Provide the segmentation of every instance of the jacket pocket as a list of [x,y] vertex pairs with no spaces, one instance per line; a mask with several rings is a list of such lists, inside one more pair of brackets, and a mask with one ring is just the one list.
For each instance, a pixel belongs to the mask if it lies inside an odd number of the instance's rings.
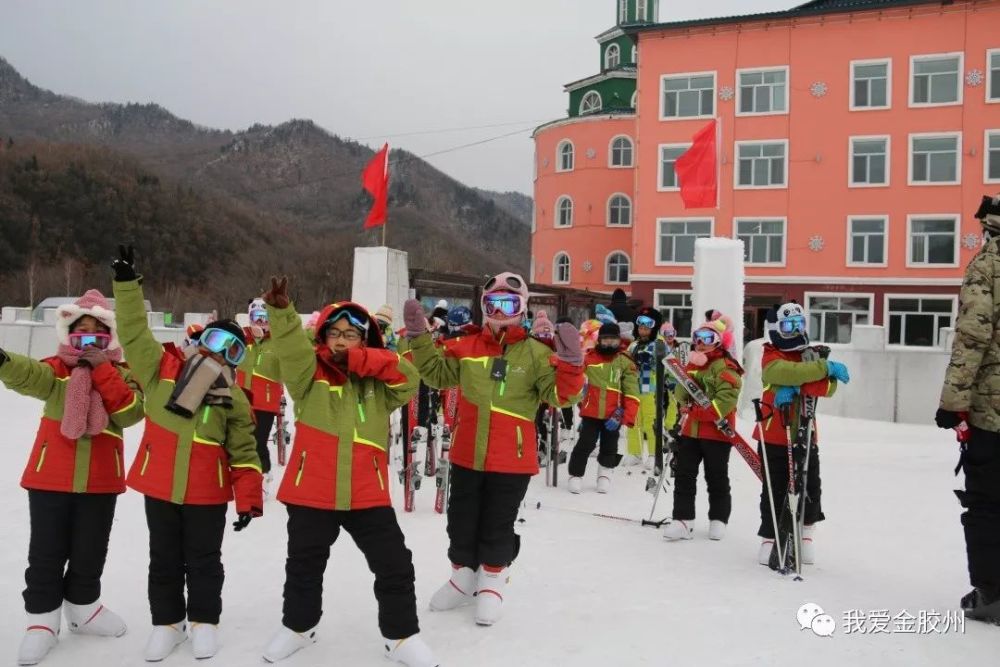
[[37,463],[35,467],[35,473],[40,473],[44,464],[47,448],[47,442],[43,442],[40,451],[39,457]]
[[523,437],[522,430],[520,426],[516,426],[516,434],[517,450],[517,454],[518,458],[523,458]]
[[220,457],[217,461],[218,484],[220,489],[224,487],[224,477],[222,461]]
[[384,482],[378,463],[377,456],[372,457],[373,462],[373,466],[377,476],[380,488],[383,491],[385,491],[385,486]]
[[140,476],[144,476],[146,472],[149,463],[150,457],[151,444],[147,443],[145,446],[145,452],[143,461],[142,465],[140,469]]
[[115,474],[117,479],[122,477],[121,458],[117,446],[114,450]]
[[305,464],[306,460],[306,453],[308,452],[303,451],[300,456],[300,461],[298,470],[295,479],[294,485],[297,487],[300,485],[304,471]]

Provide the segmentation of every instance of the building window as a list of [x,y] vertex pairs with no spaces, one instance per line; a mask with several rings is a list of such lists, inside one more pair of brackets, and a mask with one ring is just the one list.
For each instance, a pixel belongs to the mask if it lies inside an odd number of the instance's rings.
[[962,53],[955,54],[941,54],[911,57],[910,106],[924,106],[962,103]]
[[908,221],[908,257],[907,266],[957,266],[958,237],[958,216],[909,216]]
[[959,183],[960,169],[961,135],[957,133],[937,135],[910,135],[910,185],[929,184],[953,185]]
[[631,102],[631,108],[634,110],[638,109],[637,108],[637,91],[636,91],[632,93]]
[[637,21],[644,22],[648,20],[648,7],[647,9],[648,0],[637,0]]
[[615,194],[608,200],[608,207],[607,224],[610,226],[630,226],[632,221],[631,214],[631,201],[625,194]]
[[809,321],[809,336],[812,341],[824,343],[846,344],[851,342],[851,336],[854,325],[867,325],[871,323],[873,298],[871,294],[815,294],[806,292],[806,309]]
[[849,179],[850,185],[855,187],[876,186],[885,186],[889,184],[889,173],[890,139],[887,135],[879,137],[850,137],[850,170]]
[[655,296],[656,306],[663,317],[663,322],[671,322],[674,326],[678,338],[690,338],[692,331],[693,308],[691,292],[676,292],[655,290]]
[[855,110],[886,109],[891,106],[890,100],[891,82],[890,78],[891,66],[891,60],[882,61],[856,61],[851,63],[851,74],[852,84],[850,109]]
[[786,113],[788,109],[788,67],[754,70],[738,70],[738,114],[765,114]]
[[579,112],[581,115],[596,112],[602,110],[602,99],[600,94],[595,91],[588,91],[583,97],[580,104],[580,108]]
[[1000,130],[987,130],[986,134],[984,162],[984,181],[988,183],[1000,183]]
[[988,101],[1000,101],[1000,49],[995,49],[987,51],[987,90],[986,92]]
[[660,152],[658,190],[662,191],[669,190],[679,190],[680,184],[675,169],[675,164],[678,158],[682,155],[690,148],[689,144],[676,144],[672,145],[660,145]]
[[633,45],[631,51],[631,60],[632,64],[637,65],[638,63],[638,50],[637,45]]
[[619,23],[625,24],[627,21],[628,4],[629,0],[620,0],[619,5]]
[[737,150],[738,167],[735,171],[737,188],[781,188],[786,187],[787,177],[787,140],[779,141],[749,142],[737,142],[736,146]]
[[613,69],[618,67],[621,63],[621,53],[620,48],[617,43],[612,43],[607,48],[605,52],[605,69]]
[[561,172],[572,171],[574,168],[574,159],[575,153],[573,143],[569,141],[562,141],[557,148],[557,155],[556,159],[557,167],[556,171]]
[[785,233],[786,223],[784,219],[735,219],[735,230],[736,238],[744,243],[744,262],[753,265],[784,265]]
[[573,222],[573,203],[571,198],[567,196],[563,196],[557,200],[556,209],[556,228],[571,227]]
[[714,116],[715,83],[715,72],[710,72],[697,73],[665,76],[661,77],[662,100],[661,119],[688,118],[705,118]]
[[622,252],[614,252],[607,258],[606,265],[606,282],[612,284],[627,284],[629,280],[629,270],[630,262],[628,256]]
[[570,259],[568,254],[561,252],[555,256],[553,264],[553,283],[565,284],[570,282]]
[[628,168],[633,166],[633,144],[631,139],[626,136],[620,136],[613,139],[610,146],[610,160],[609,165],[613,167]]
[[678,219],[660,219],[658,233],[659,238],[657,264],[689,264],[694,262],[694,250],[696,238],[711,238],[713,223],[712,219],[676,220]]
[[887,234],[888,218],[884,216],[872,217],[857,216],[848,218],[848,265],[863,265],[886,266]]
[[954,297],[933,297],[886,294],[886,308],[889,333],[888,343],[894,345],[938,347],[940,329],[951,326],[955,316],[956,301]]

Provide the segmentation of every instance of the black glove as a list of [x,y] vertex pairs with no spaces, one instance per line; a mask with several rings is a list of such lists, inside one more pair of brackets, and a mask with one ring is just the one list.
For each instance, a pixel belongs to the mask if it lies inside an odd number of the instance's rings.
[[953,429],[959,425],[964,419],[960,413],[947,410],[943,408],[939,408],[936,413],[935,417],[935,421],[938,427],[944,429]]
[[119,245],[119,257],[113,261],[111,266],[114,272],[114,282],[127,282],[136,280],[138,277],[135,270],[134,255],[134,250],[133,246]]
[[653,354],[646,350],[642,350],[636,353],[636,361],[643,365],[649,365],[653,360]]
[[250,512],[239,513],[237,521],[233,522],[233,528],[237,533],[247,527],[255,516],[262,516],[262,510],[253,506]]

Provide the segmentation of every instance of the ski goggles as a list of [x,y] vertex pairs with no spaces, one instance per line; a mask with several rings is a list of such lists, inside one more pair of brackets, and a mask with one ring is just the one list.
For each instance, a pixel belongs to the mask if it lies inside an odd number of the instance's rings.
[[230,365],[237,366],[242,362],[246,354],[246,345],[240,338],[228,331],[221,329],[211,328],[202,332],[198,342],[200,346],[213,353],[222,355]]
[[806,328],[806,321],[804,316],[800,315],[795,315],[778,321],[778,329],[780,334],[787,336],[789,336],[804,332]]
[[[507,276],[505,280],[506,286],[512,289],[519,291],[524,287],[524,283],[515,276]],[[488,281],[484,287],[484,291],[490,291],[497,288],[499,282],[498,280],[499,276],[495,276]]]
[[693,339],[696,344],[713,345],[717,344],[721,341],[718,332],[710,329],[697,329],[692,335]]
[[360,330],[365,333],[367,333],[369,328],[369,323],[367,319],[362,319],[346,308],[344,308],[328,319],[326,323],[329,326],[342,319],[346,319],[350,325]]
[[511,294],[491,294],[483,297],[483,310],[487,317],[495,317],[502,315],[509,318],[517,315],[521,312],[522,306],[521,299],[519,296]]
[[106,350],[109,346],[112,338],[110,334],[102,333],[71,333],[69,336],[70,345],[75,349],[82,350],[88,347],[94,347],[101,350]]
[[269,317],[266,309],[252,309],[249,314],[249,318],[251,322],[256,323],[264,324],[269,322]]
[[651,317],[645,315],[641,315],[636,318],[636,324],[641,327],[645,327],[651,329],[653,329],[655,325],[655,320]]

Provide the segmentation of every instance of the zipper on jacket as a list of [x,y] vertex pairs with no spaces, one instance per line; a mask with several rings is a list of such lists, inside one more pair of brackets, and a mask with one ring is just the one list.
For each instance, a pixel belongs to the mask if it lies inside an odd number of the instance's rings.
[[265,390],[266,402],[270,404],[270,387],[271,386],[267,385],[265,386]]
[[120,456],[116,448],[114,452],[115,463],[116,477],[121,478],[121,467]]
[[503,397],[505,393],[506,384],[506,380],[502,380],[500,384],[499,391],[499,397]]
[[203,410],[202,421],[203,424],[207,423],[209,418],[210,410],[210,406],[206,405]]
[[151,444],[147,442],[145,449],[145,454],[143,463],[140,470],[140,476],[144,475],[146,471],[149,462],[150,456],[150,452]]
[[218,477],[219,487],[222,488],[224,484],[224,480],[222,463],[221,459],[217,459],[217,463]]
[[522,431],[520,426],[516,426],[517,450],[517,454],[518,458],[523,458],[523,440]]
[[366,422],[366,417],[362,402],[361,397],[359,397],[357,406],[360,419],[361,422],[364,423]]
[[300,463],[298,471],[296,475],[295,481],[295,485],[297,488],[300,484],[302,476],[303,475],[306,456],[306,452],[304,450],[300,457]]
[[381,472],[378,466],[377,458],[373,455],[373,466],[376,472],[381,490],[385,491],[384,481],[382,477]]
[[40,453],[39,459],[35,469],[36,474],[40,472],[44,463],[47,447],[47,442],[43,442]]

